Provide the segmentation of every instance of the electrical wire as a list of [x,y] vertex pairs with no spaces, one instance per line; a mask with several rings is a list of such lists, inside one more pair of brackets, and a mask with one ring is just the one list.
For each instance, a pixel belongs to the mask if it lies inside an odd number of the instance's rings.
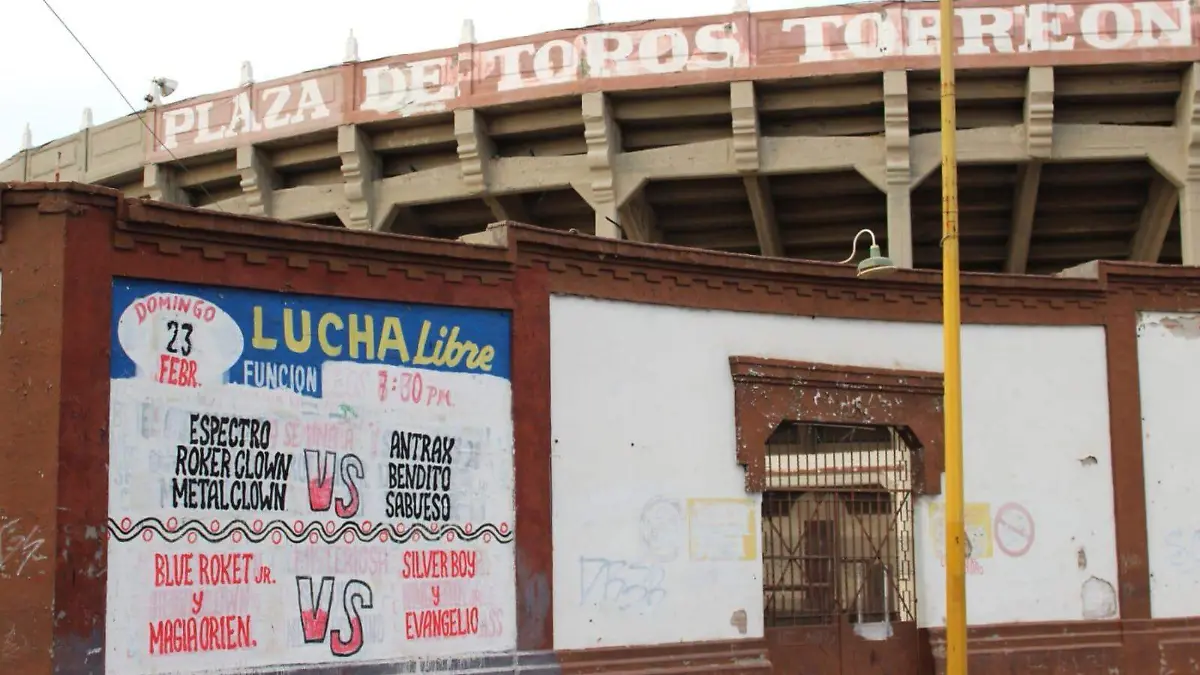
[[[186,174],[190,174],[188,167],[163,143],[151,125],[146,122],[144,114],[135,107],[125,95],[92,53],[53,7],[48,0],[41,0],[45,6],[84,52],[134,114],[142,125],[150,134],[158,147],[163,148],[171,158],[174,163]],[[226,212],[202,183],[196,183],[199,188],[210,201],[210,206],[224,213]]]

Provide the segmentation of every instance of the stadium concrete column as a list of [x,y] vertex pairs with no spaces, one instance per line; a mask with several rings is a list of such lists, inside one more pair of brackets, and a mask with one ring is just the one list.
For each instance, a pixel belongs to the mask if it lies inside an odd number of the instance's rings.
[[587,180],[573,184],[577,192],[593,207],[595,214],[595,235],[610,238],[623,238],[619,218],[617,196],[615,158],[621,147],[619,128],[614,118],[609,100],[602,92],[585,92],[582,97],[582,111],[588,172]]
[[663,243],[663,237],[662,232],[657,223],[657,217],[646,195],[646,184],[644,181],[639,188],[617,209],[618,221],[622,230],[622,234],[629,240],[646,243]]
[[241,177],[240,184],[246,204],[246,212],[251,215],[266,216],[274,216],[273,195],[278,185],[278,178],[268,157],[260,150],[253,146],[239,146],[236,151],[236,167]]
[[381,229],[384,224],[377,211],[377,181],[380,176],[380,160],[370,145],[368,138],[356,125],[343,125],[338,128],[338,150],[341,160],[341,171],[343,176],[345,197],[349,206],[348,227],[355,229]]
[[887,212],[887,254],[899,268],[913,268],[913,246],[911,200],[912,182],[907,75],[904,70],[885,72],[883,80],[885,155],[884,160]]
[[183,205],[191,205],[189,197],[180,185],[178,171],[173,167],[163,164],[152,163],[144,166],[143,185],[147,190],[151,200]]
[[1186,72],[1177,106],[1176,126],[1181,135],[1180,152],[1182,156],[1182,184],[1178,190],[1182,255],[1182,262],[1186,265],[1200,265],[1200,64],[1193,63]]
[[1024,128],[1028,161],[1019,166],[1014,192],[1011,228],[1005,267],[1005,273],[1022,274],[1026,273],[1043,162],[1053,155],[1054,96],[1054,73],[1051,67],[1033,67],[1028,70],[1024,106]]
[[483,201],[497,221],[512,221],[529,222],[529,216],[520,195],[494,195],[492,171],[496,149],[487,129],[486,120],[475,109],[459,109],[454,111],[454,132],[460,164],[460,175],[468,196],[475,196]]
[[475,109],[456,109],[454,113],[453,121],[462,181],[470,196],[482,197],[488,190],[488,169],[491,159],[495,153],[494,147],[486,131],[485,124],[480,114]]
[[761,138],[756,94],[753,81],[731,82],[730,96],[732,127],[732,150],[735,170],[741,175],[748,197],[761,254],[765,256],[782,257],[785,253],[777,220],[768,177],[761,174],[760,142]]

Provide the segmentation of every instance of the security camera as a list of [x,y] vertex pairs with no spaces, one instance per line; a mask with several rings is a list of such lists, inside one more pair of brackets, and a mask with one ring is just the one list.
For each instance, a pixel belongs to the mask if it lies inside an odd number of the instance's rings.
[[165,97],[169,96],[175,92],[178,86],[178,82],[169,78],[160,77],[152,79],[152,82],[158,90],[161,96]]

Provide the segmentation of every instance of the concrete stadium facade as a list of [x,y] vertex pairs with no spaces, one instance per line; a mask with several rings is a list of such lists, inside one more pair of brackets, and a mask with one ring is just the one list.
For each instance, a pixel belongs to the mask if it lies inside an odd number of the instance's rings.
[[[599,25],[490,43],[476,43],[471,30],[451,49],[358,62],[352,53],[337,66],[158,106],[22,152],[0,164],[0,180],[75,180],[121,189],[128,195],[226,212],[450,239],[487,240],[486,225],[507,219],[614,238],[792,258],[841,260],[858,228],[873,228],[891,256],[904,266],[933,269],[940,265],[938,14],[932,3],[895,3]],[[1200,54],[1196,15],[1189,2],[1070,2],[1051,4],[965,1],[957,4],[959,145],[963,268],[972,271],[1050,274],[1095,258],[1200,265]]]

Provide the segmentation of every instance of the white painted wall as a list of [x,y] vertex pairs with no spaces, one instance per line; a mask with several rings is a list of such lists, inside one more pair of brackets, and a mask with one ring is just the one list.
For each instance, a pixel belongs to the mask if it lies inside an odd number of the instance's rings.
[[[551,302],[555,600],[555,647],[569,649],[741,637],[736,612],[746,611],[746,636],[762,636],[761,534],[749,561],[697,561],[688,552],[689,531],[734,554],[732,538],[713,535],[714,525],[687,516],[688,499],[745,499],[742,468],[736,464],[733,392],[728,356],[747,355],[850,365],[941,371],[941,333],[938,325],[804,318],[693,310],[555,296]],[[1088,604],[1116,609],[1112,588],[1116,575],[1104,333],[1099,327],[968,326],[963,337],[967,502],[983,504],[990,522],[1001,505],[1023,504],[1037,525],[1033,547],[1022,557],[1009,557],[992,545],[991,556],[978,559],[968,583],[970,620],[972,624],[1083,619],[1085,584],[1093,576],[1101,580],[1087,585]],[[915,516],[920,625],[941,625],[944,617],[944,575],[932,537],[937,524],[929,512],[939,500],[920,499]],[[1018,541],[1006,530],[1004,542],[1012,548]]]
[[1200,314],[1143,313],[1138,320],[1138,361],[1141,403],[1152,617],[1157,618],[1192,616],[1200,613],[1200,516],[1195,503],[1200,496],[1200,458],[1195,427],[1197,404],[1200,398]]

